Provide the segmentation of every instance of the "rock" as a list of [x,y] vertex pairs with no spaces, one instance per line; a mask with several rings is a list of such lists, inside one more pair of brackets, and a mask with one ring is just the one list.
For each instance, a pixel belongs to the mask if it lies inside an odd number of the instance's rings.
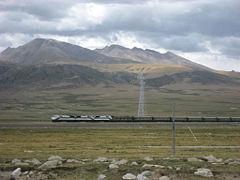
[[102,174],[99,175],[97,180],[107,180],[106,176]]
[[153,161],[153,158],[148,156],[149,157],[145,157],[144,160],[147,161]]
[[59,156],[50,156],[48,159],[48,161],[56,160],[63,161],[65,159],[61,159],[63,158]]
[[62,161],[56,160],[50,160],[52,161],[48,161],[43,164],[38,168],[44,170],[55,168],[56,168],[57,165],[62,163],[59,163]]
[[18,168],[14,170],[11,174],[11,178],[17,179],[21,174],[21,168]]
[[65,162],[70,163],[79,163],[81,162],[75,159],[69,159]]
[[38,159],[34,158],[33,158],[31,162],[32,162],[32,164],[36,165],[40,165],[41,163]]
[[229,163],[229,165],[240,165],[240,159],[238,159],[234,161]]
[[210,156],[204,156],[203,159],[211,163],[218,162],[222,162],[222,159],[217,159],[212,155],[208,155]]
[[137,180],[149,180],[147,177],[142,175],[143,174],[138,174],[137,176]]
[[21,162],[21,160],[17,159],[13,159],[12,162],[14,164],[18,162]]
[[199,168],[199,170],[198,168],[196,172],[194,172],[194,176],[195,175],[206,177],[212,177],[213,175],[211,171],[211,170],[204,168]]
[[182,168],[178,167],[177,166],[176,171],[180,171],[181,169]]
[[226,163],[232,162],[234,160],[230,158],[224,161]]
[[144,164],[142,167],[142,169],[146,169],[157,168],[162,168],[160,169],[164,168],[164,166],[158,165],[148,164]]
[[172,170],[173,168],[170,166],[168,166],[168,169]]
[[161,180],[169,180],[171,179],[167,176],[162,176],[158,179]]
[[16,162],[15,165],[20,166],[29,166],[29,163],[23,162]]
[[141,174],[144,176],[152,176],[154,173],[155,172],[149,171],[143,171]]
[[120,167],[116,164],[110,164],[109,167],[109,169],[118,169]]
[[24,172],[20,175],[24,175],[23,176],[28,174],[29,172],[30,171],[26,171]]
[[203,160],[196,158],[192,157],[194,158],[187,158],[187,161],[190,162],[202,162]]
[[134,161],[134,162],[131,163],[132,166],[134,166],[138,165],[138,163]]
[[107,158],[103,157],[98,157],[98,158],[93,161],[96,162],[107,162],[109,160]]
[[24,150],[24,152],[31,153],[35,152],[34,151],[30,150]]
[[124,159],[123,159],[119,161],[115,160],[112,161],[113,164],[122,165],[126,164],[127,162],[128,164],[128,160]]
[[134,175],[130,173],[125,174],[122,178],[122,179],[131,180],[135,180],[137,177]]

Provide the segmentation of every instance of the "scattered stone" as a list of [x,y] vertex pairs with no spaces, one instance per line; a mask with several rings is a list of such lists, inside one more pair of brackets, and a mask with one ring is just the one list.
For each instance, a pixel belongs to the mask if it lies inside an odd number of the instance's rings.
[[187,161],[190,162],[202,162],[203,160],[193,157],[194,158],[187,158]]
[[20,166],[29,166],[29,163],[23,162],[16,162],[15,165]]
[[147,161],[153,161],[153,158],[148,156],[149,157],[145,157],[144,160]]
[[107,180],[106,176],[102,174],[99,175],[97,180]]
[[98,157],[98,158],[93,161],[96,162],[107,162],[109,160],[107,158],[103,157]]
[[40,165],[41,163],[38,159],[34,158],[33,157],[32,162],[34,165]]
[[194,172],[194,176],[195,175],[206,177],[212,177],[213,175],[210,169],[203,168],[199,168],[199,170],[198,168],[196,172]]
[[18,168],[14,170],[11,174],[11,178],[17,179],[21,174],[21,168]]
[[143,174],[138,174],[137,176],[137,180],[149,180],[147,177],[142,175]]
[[172,170],[173,168],[170,166],[168,166],[168,169]]
[[79,163],[81,162],[75,159],[69,159],[65,162],[70,163]]
[[57,160],[50,160],[52,161],[48,161],[43,164],[38,168],[44,170],[55,168],[56,168],[57,165],[61,164],[61,161]]
[[229,163],[229,165],[240,165],[240,159],[238,159],[234,161]]
[[24,152],[29,153],[33,153],[35,151],[29,150],[24,150]]
[[64,159],[62,159],[62,157],[55,155],[57,156],[50,156],[48,159],[48,161],[56,160],[60,161],[64,161]]
[[162,176],[158,179],[161,180],[169,180],[171,179],[167,176]]
[[23,176],[28,174],[29,172],[30,171],[26,171],[24,172],[20,175],[24,175]]
[[12,162],[14,164],[18,162],[21,162],[21,160],[17,159],[13,159]]
[[128,180],[135,180],[137,177],[134,175],[130,173],[125,174],[122,178]]
[[116,164],[110,164],[109,167],[109,169],[118,169],[120,167]]
[[157,168],[162,168],[160,169],[164,168],[164,166],[158,165],[148,164],[144,164],[142,167],[142,169],[146,169]]
[[204,156],[203,159],[211,163],[218,162],[222,162],[222,159],[218,159],[213,156],[214,155],[210,155],[208,156]]
[[224,161],[226,163],[232,162],[234,160],[230,158]]
[[177,166],[176,171],[180,171],[181,169],[182,168],[178,167]]
[[134,161],[134,162],[131,163],[132,166],[134,166],[138,165],[138,163]]
[[40,165],[41,163],[38,159],[34,158],[31,160],[26,160],[23,162],[28,163],[32,163],[34,165]]
[[113,164],[122,165],[129,163],[128,162],[128,160],[124,159],[118,161],[114,159],[112,162]]
[[152,176],[154,173],[155,172],[149,171],[143,171],[141,174],[144,176]]

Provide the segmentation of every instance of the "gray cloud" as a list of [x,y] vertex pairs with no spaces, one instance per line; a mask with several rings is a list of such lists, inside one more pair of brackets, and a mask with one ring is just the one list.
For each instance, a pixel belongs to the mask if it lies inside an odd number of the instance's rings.
[[[239,58],[240,38],[240,22],[238,18],[240,17],[240,1],[236,0],[231,0],[227,1],[222,0],[202,1],[188,1],[186,0],[176,1],[164,0],[166,1],[124,0],[71,0],[67,1],[63,0],[41,0],[43,1],[27,0],[20,1],[14,0],[4,0],[0,2],[0,32],[1,38],[6,34],[21,34],[29,37],[41,35],[53,35],[73,37],[78,37],[101,38],[109,42],[113,43],[119,40],[118,34],[122,32],[133,35],[138,42],[144,43],[157,48],[164,48],[170,50],[175,50],[185,52],[204,52],[209,53],[209,49],[205,43],[210,41],[211,47],[232,58]],[[104,12],[103,17],[99,16],[97,12],[100,7],[96,7],[89,13],[87,8],[86,3],[93,3],[104,7]],[[3,37],[0,43],[1,47],[9,46],[12,41]],[[90,18],[92,14],[97,13]]]

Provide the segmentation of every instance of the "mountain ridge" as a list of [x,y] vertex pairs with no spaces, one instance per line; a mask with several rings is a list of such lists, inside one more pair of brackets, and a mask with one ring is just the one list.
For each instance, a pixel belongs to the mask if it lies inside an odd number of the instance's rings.
[[68,43],[51,39],[37,38],[23,45],[16,48],[8,48],[0,53],[0,60],[5,61],[22,64],[41,64],[55,62],[59,61],[74,62],[83,62],[106,63],[135,63],[134,61],[127,59],[109,57],[92,50]]

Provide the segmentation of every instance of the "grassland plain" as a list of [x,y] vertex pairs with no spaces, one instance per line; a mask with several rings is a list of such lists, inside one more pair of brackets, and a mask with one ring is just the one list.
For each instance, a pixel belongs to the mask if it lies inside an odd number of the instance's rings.
[[[171,146],[172,142],[171,134],[172,132],[170,127],[155,127],[150,128],[115,128],[81,129],[74,128],[72,129],[66,128],[44,129],[0,129],[0,164],[1,169],[7,169],[16,168],[11,164],[6,163],[15,158],[23,160],[36,158],[43,162],[51,155],[58,155],[66,159],[70,159],[74,158],[79,160],[88,159],[85,164],[64,163],[56,169],[50,170],[63,179],[74,179],[78,178],[91,179],[97,179],[98,174],[105,173],[109,179],[115,180],[120,178],[129,171],[135,174],[142,172],[141,168],[145,162],[143,159],[147,156],[153,157],[151,164],[160,164],[166,167],[170,166],[173,168],[162,169],[160,174],[169,175],[173,175],[177,179],[203,179],[205,178],[194,177],[193,172],[200,167],[210,168],[216,176],[212,179],[219,179],[216,177],[227,176],[232,177],[236,174],[236,178],[240,176],[239,166],[217,165],[201,162],[186,162],[186,158],[191,157],[201,157],[211,154],[218,158],[222,158],[225,160],[229,158],[235,159],[240,157],[240,149],[216,149],[176,148],[176,159],[163,159],[172,156],[171,148],[151,147],[152,146]],[[187,127],[176,127],[176,146],[240,146],[240,126],[235,127],[192,127],[192,130],[199,141],[195,141]],[[98,157],[102,157],[120,159],[127,159],[129,162],[136,161],[140,164],[134,167],[128,164],[122,166],[117,170],[108,171],[108,164],[105,163],[101,164],[92,162]],[[176,167],[181,167],[181,170],[176,171]],[[38,167],[32,167],[29,169],[34,169]]]
[[[114,84],[107,87],[105,85],[101,85],[94,87],[89,86],[89,87],[65,89],[51,89],[39,91],[2,92],[0,96],[0,121],[18,120],[33,121],[39,120],[48,121],[53,114],[70,114],[97,115],[101,114],[118,115],[137,115],[139,92],[139,87],[134,85],[120,85]],[[163,115],[170,115],[172,103],[176,102],[176,115],[191,116],[239,116],[240,103],[240,92],[239,87],[222,87],[217,85],[207,86],[196,84],[176,84],[172,85],[167,85],[159,88],[145,87],[145,103],[146,110],[145,114],[154,116]]]

